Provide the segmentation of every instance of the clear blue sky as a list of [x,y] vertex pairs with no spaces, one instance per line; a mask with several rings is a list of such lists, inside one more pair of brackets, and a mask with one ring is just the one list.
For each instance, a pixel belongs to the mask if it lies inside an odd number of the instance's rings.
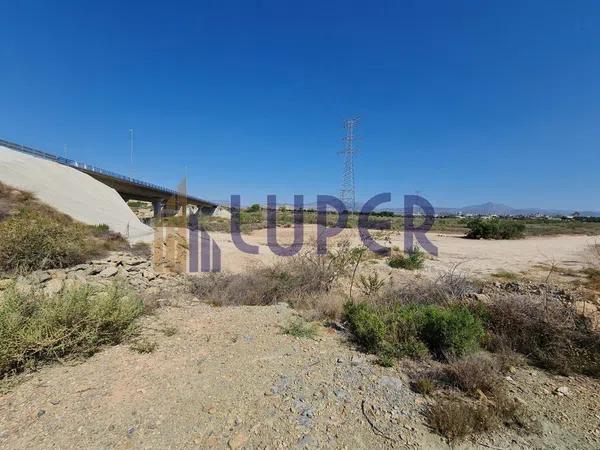
[[65,143],[70,157],[129,174],[129,128],[135,128],[134,176],[174,187],[188,168],[191,193],[213,199],[227,199],[232,192],[242,194],[243,202],[266,201],[267,193],[276,193],[289,202],[294,194],[337,194],[341,180],[343,121],[346,117],[361,116],[356,167],[357,198],[364,199],[379,192],[391,191],[394,205],[401,205],[403,194],[418,191],[437,206],[460,206],[495,200],[513,206],[600,210],[600,1],[300,1],[112,2],[20,1],[2,2],[0,36],[0,137],[62,154]]

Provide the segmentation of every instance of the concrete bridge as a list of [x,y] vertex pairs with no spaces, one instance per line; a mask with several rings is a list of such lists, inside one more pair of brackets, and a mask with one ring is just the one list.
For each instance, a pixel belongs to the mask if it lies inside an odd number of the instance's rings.
[[174,214],[185,205],[195,206],[202,214],[210,214],[219,206],[212,202],[167,188],[125,176],[87,164],[58,156],[25,146],[0,139],[0,145],[20,152],[59,163],[76,169],[89,175],[116,190],[125,201],[132,200],[137,200],[151,202],[154,209],[154,216],[158,217],[164,214]]

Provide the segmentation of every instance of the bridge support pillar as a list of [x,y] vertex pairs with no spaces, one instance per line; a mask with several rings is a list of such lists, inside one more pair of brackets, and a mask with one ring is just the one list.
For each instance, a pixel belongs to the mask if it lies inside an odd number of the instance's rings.
[[157,218],[161,217],[163,208],[163,201],[161,200],[156,200],[152,202],[153,207],[154,217]]

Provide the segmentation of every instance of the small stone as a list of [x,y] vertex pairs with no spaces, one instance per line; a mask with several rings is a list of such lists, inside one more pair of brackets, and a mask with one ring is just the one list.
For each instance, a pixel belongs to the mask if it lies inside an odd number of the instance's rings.
[[99,273],[99,276],[106,278],[112,277],[116,275],[118,273],[118,269],[116,267],[110,266],[103,270]]
[[39,283],[43,283],[51,279],[51,275],[47,272],[43,271],[37,271],[31,274],[31,279]]
[[64,283],[61,279],[50,279],[46,284],[44,288],[45,293],[50,296],[56,295],[57,294],[63,289]]
[[63,270],[57,270],[52,273],[52,277],[53,279],[64,280],[67,278],[67,273]]
[[42,409],[37,412],[37,417],[40,418],[45,415],[46,411]]
[[156,274],[153,272],[147,270],[143,270],[145,271],[142,271],[142,275],[145,279],[149,280],[153,280],[156,278]]
[[555,394],[561,396],[569,396],[570,394],[570,390],[569,388],[565,386],[560,386],[562,387],[558,387],[555,391]]
[[351,357],[351,364],[352,366],[356,366],[364,363],[365,361],[366,360],[362,357],[355,355]]
[[310,408],[303,411],[302,415],[309,418],[313,418],[315,414],[313,409]]
[[102,272],[102,266],[97,265],[94,265],[90,266],[83,272],[87,275],[96,275]]
[[135,434],[136,428],[132,426],[127,429],[127,435],[129,436],[133,435],[134,432]]
[[53,405],[58,405],[60,402],[60,400],[50,400],[50,403]]
[[308,435],[304,435],[298,442],[297,446],[299,447],[297,448],[304,448],[308,446],[312,446],[314,444],[314,440],[312,436]]

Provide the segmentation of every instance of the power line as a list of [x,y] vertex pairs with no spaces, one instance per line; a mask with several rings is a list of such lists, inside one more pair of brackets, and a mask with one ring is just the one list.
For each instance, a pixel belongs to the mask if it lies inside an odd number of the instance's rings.
[[344,163],[342,185],[340,192],[340,199],[344,204],[347,210],[351,212],[354,212],[356,208],[355,187],[354,166],[354,162],[353,161],[356,150],[353,145],[354,137],[354,128],[358,120],[357,118],[345,120],[346,135],[345,139],[345,149],[337,153],[344,155]]

